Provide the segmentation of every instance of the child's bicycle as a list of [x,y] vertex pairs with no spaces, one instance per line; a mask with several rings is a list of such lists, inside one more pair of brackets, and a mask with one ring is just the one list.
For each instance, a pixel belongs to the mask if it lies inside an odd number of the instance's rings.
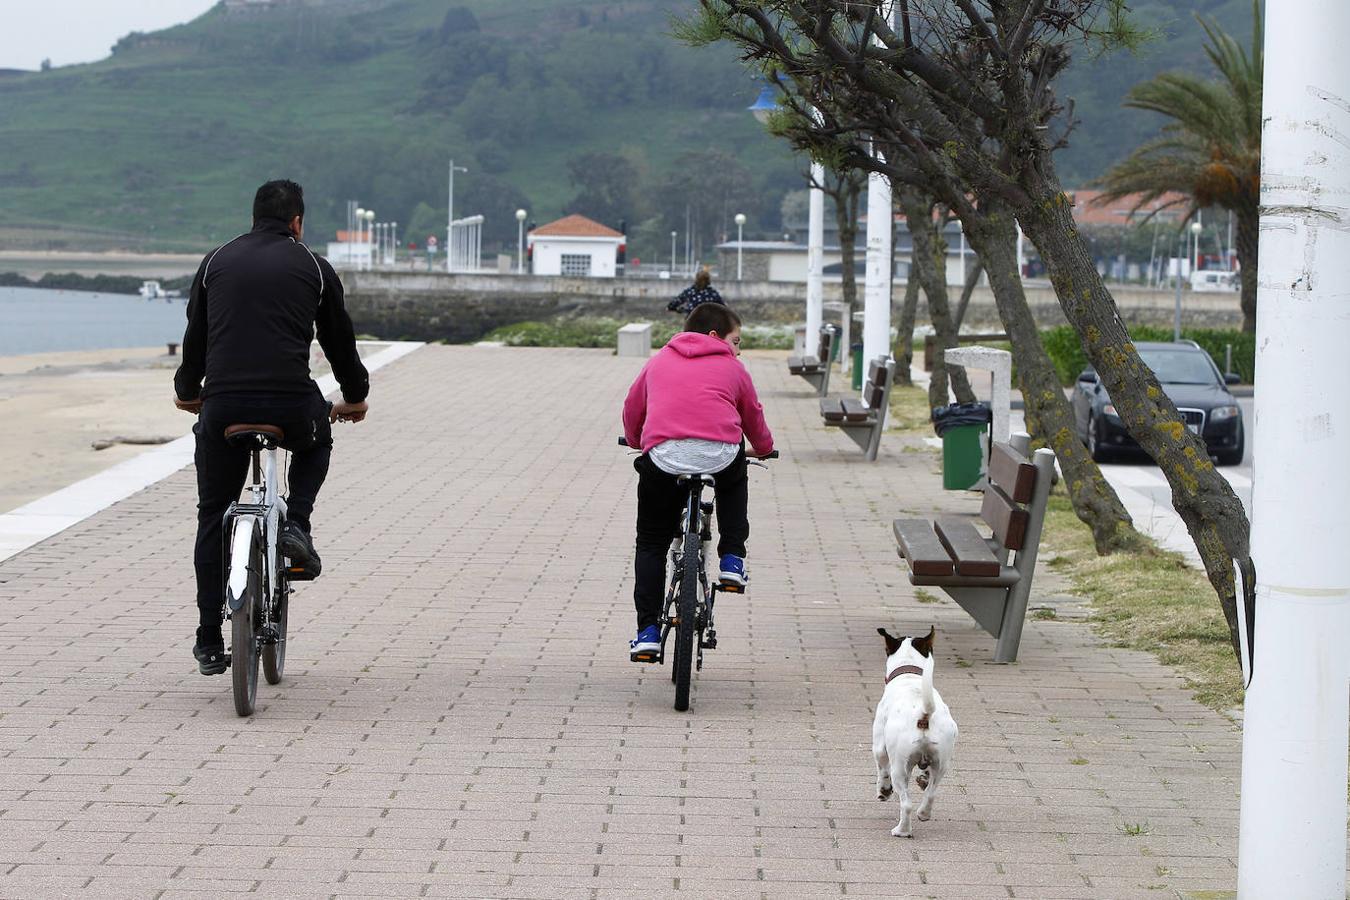
[[[675,686],[674,710],[683,712],[689,708],[692,670],[701,670],[704,650],[717,648],[717,635],[714,623],[716,593],[744,593],[745,586],[717,582],[709,584],[705,562],[712,539],[711,530],[714,508],[714,500],[701,500],[704,486],[716,488],[713,474],[679,475],[677,481],[688,491],[681,523],[681,534],[673,540],[671,548],[672,578],[659,624],[661,631],[660,649],[645,656],[634,656],[635,661],[664,664],[667,639],[674,631],[672,679]],[[761,460],[778,458],[780,453],[776,450],[765,457],[749,460],[749,464],[767,468]],[[620,436],[619,445],[628,446],[626,439]]]

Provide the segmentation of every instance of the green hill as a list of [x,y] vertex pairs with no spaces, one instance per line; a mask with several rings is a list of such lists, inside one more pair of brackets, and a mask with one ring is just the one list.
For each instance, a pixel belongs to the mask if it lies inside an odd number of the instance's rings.
[[[778,233],[781,195],[802,185],[800,165],[744,111],[757,92],[729,47],[690,50],[667,36],[669,15],[691,5],[657,0],[481,0],[450,8],[436,0],[294,0],[270,10],[236,13],[219,6],[191,23],[151,34],[129,34],[106,61],[36,73],[0,74],[0,246],[201,249],[236,233],[247,224],[250,192],[267,177],[292,177],[306,185],[309,237],[320,243],[345,224],[345,201],[358,199],[417,241],[444,228],[447,158],[471,170],[456,179],[456,212],[487,215],[487,244],[515,245],[514,209],[524,206],[539,223],[566,211],[583,211],[615,224],[626,219],[636,254],[668,256],[670,229],[692,229],[706,246],[727,230],[736,211],[748,214],[747,236]],[[1175,31],[1143,56],[1081,61],[1066,81],[1082,122],[1060,164],[1069,184],[1091,177],[1157,127],[1146,115],[1120,110],[1119,98],[1132,82],[1164,68],[1201,66],[1200,37],[1185,3],[1137,5],[1141,19]],[[1192,0],[1241,34],[1248,15],[1243,0]]]

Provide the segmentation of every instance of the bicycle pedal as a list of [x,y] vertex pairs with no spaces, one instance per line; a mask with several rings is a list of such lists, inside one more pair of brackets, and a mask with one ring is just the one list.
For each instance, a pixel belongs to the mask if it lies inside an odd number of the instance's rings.
[[645,653],[630,654],[630,659],[632,662],[645,663],[652,663],[659,662],[659,654],[655,652],[643,652]]
[[710,635],[700,642],[700,649],[716,649],[718,645],[716,635],[711,633]]

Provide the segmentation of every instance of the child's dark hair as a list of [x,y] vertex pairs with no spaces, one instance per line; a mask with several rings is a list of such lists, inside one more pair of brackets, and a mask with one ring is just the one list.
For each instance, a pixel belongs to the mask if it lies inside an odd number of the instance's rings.
[[740,316],[723,304],[714,302],[704,302],[695,307],[684,323],[683,331],[707,334],[715,331],[719,336],[724,337],[742,326]]

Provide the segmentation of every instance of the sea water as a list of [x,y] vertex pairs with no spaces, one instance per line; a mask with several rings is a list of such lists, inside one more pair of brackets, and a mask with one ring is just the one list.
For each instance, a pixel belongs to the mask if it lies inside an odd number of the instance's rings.
[[45,289],[0,287],[0,354],[4,356],[33,353],[160,346],[181,341],[186,323],[184,300],[146,300],[138,296]]

